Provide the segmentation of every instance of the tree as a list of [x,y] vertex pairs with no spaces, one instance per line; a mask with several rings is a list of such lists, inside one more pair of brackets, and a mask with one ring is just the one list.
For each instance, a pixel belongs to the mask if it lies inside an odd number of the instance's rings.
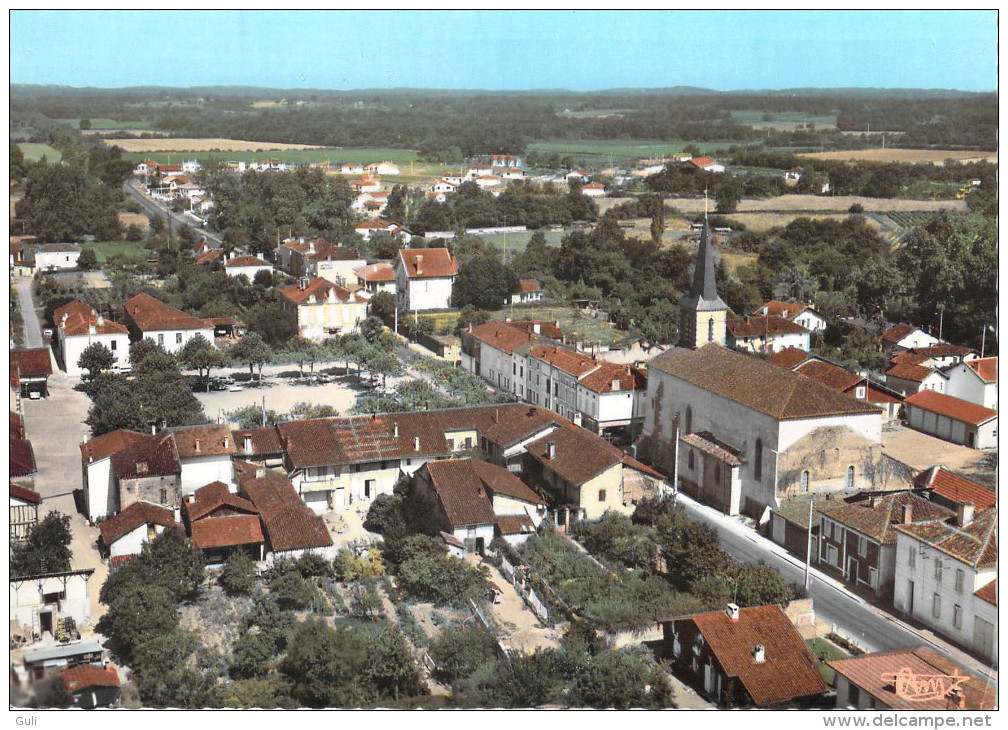
[[256,287],[260,287],[266,289],[272,288],[274,285],[274,277],[272,272],[265,269],[260,269],[255,275],[252,282]]
[[315,599],[316,593],[315,587],[307,581],[295,570],[290,570],[284,572],[270,581],[270,595],[281,609],[301,610],[311,607]]
[[88,174],[80,165],[66,165],[35,165],[28,171],[24,197],[17,207],[17,217],[24,221],[27,231],[47,242],[80,240],[87,234],[102,240],[117,239],[121,228],[118,217],[118,208],[122,193]]
[[242,595],[249,595],[254,591],[256,583],[256,567],[254,562],[247,552],[242,550],[237,550],[231,554],[219,578],[220,583],[226,593],[231,596]]
[[291,317],[278,302],[261,301],[250,308],[244,317],[249,329],[249,334],[255,334],[272,347],[280,348],[293,337],[297,335],[297,326]]
[[233,644],[232,657],[229,667],[229,675],[235,679],[247,679],[266,676],[270,671],[272,661],[276,655],[276,644],[269,634],[261,632],[245,633]]
[[369,660],[367,643],[358,634],[345,627],[335,629],[318,620],[309,620],[300,625],[293,638],[286,656],[280,666],[280,671],[291,683],[291,695],[305,706],[316,708],[361,706],[368,703],[369,692],[361,686],[359,670],[366,666]]
[[389,292],[379,292],[372,297],[370,301],[369,310],[370,316],[376,317],[389,327],[393,327],[395,322],[396,300],[395,295]]
[[603,652],[589,659],[575,677],[573,692],[576,704],[583,705],[599,709],[628,709],[641,705],[644,699],[644,688],[648,681],[650,674],[648,666],[640,656],[628,650],[613,650]]
[[439,677],[450,683],[470,675],[483,665],[495,659],[495,647],[493,639],[480,627],[472,625],[455,630],[442,632],[430,647],[429,654],[438,666]]
[[250,370],[250,377],[253,373],[253,367],[258,366],[260,378],[262,377],[262,366],[272,358],[272,349],[256,332],[250,332],[243,336],[231,349],[229,354],[237,362],[248,363]]
[[179,353],[178,358],[184,368],[197,370],[200,378],[205,378],[207,392],[209,392],[209,381],[211,368],[221,364],[220,354],[211,342],[201,334],[197,334],[187,342]]
[[70,570],[72,555],[70,545],[72,538],[69,516],[62,516],[57,512],[49,512],[46,516],[30,529],[26,540],[19,544],[12,542],[10,552],[10,572],[12,577],[36,575]]
[[111,351],[101,342],[94,342],[86,347],[81,353],[77,365],[82,368],[88,371],[88,380],[92,380],[100,373],[112,369],[115,363],[115,359]]
[[390,627],[381,632],[370,648],[370,659],[365,669],[365,681],[373,686],[381,696],[389,697],[396,701],[402,696],[426,694],[426,690],[419,677],[416,664],[401,634]]
[[406,529],[402,514],[402,505],[403,499],[400,495],[380,494],[372,502],[362,526],[369,531],[381,533],[386,541],[405,535]]
[[97,256],[93,248],[83,248],[78,258],[77,269],[84,271],[90,271],[98,268],[98,261]]
[[373,351],[367,358],[367,366],[372,378],[380,374],[382,378],[382,389],[384,392],[386,385],[386,379],[388,375],[395,375],[401,372],[401,369],[398,360],[394,354],[382,351]]
[[79,122],[79,130],[90,130],[92,127],[92,123],[90,119],[86,118],[81,118]]
[[491,250],[473,255],[461,264],[453,289],[453,307],[460,308],[470,305],[480,309],[499,310],[509,296],[517,288],[517,278],[512,270],[500,260],[499,256]]
[[420,601],[430,601],[440,605],[462,605],[470,598],[475,599],[481,597],[486,592],[486,582],[484,576],[463,561],[445,554],[436,556],[419,554],[411,557],[399,566],[399,583],[404,594]]

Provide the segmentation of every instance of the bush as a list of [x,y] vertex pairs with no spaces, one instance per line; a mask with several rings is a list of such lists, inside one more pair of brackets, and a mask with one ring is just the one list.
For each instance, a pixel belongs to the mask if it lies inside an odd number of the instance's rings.
[[301,610],[311,608],[314,604],[317,591],[314,585],[304,579],[298,572],[292,571],[283,573],[270,580],[269,587],[270,595],[275,601],[277,606],[281,609]]
[[331,564],[322,556],[312,553],[305,553],[295,561],[295,566],[303,578],[318,577],[332,577],[333,570]]
[[272,636],[264,632],[247,633],[238,638],[233,647],[232,659],[229,668],[229,675],[235,679],[246,679],[264,676],[269,673],[272,661],[277,652],[275,642]]
[[246,551],[237,550],[229,557],[228,561],[219,578],[220,585],[229,596],[250,595],[255,588],[256,576],[256,565]]
[[406,561],[413,557],[420,555],[431,556],[441,556],[445,554],[445,547],[440,539],[426,535],[412,535],[394,540],[387,540],[382,547],[382,554],[386,562],[393,571],[398,571],[400,566]]
[[354,550],[344,549],[339,552],[333,562],[333,569],[337,580],[346,583],[377,578],[385,574],[384,566],[382,562],[380,550],[376,548],[369,548],[363,557],[358,557]]
[[848,212],[852,214],[860,214],[864,213],[864,208],[862,204],[858,203],[854,203],[849,207]]
[[398,580],[403,594],[420,601],[429,601],[439,605],[464,605],[468,599],[479,599],[485,596],[487,589],[485,575],[472,568],[462,560],[444,554],[438,555],[418,554],[401,563]]
[[495,658],[495,643],[482,628],[472,625],[455,631],[444,631],[430,647],[429,654],[438,665],[438,676],[450,683],[472,674],[476,669]]

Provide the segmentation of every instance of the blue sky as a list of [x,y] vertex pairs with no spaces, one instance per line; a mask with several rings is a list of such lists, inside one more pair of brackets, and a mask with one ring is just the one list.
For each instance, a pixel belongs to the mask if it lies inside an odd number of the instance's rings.
[[994,91],[997,83],[997,11],[540,11],[11,11],[10,15],[11,82],[108,87],[144,85],[186,86],[235,84],[284,88],[352,89],[402,87],[492,89],[594,89],[688,85],[722,90],[803,87],[907,87]]

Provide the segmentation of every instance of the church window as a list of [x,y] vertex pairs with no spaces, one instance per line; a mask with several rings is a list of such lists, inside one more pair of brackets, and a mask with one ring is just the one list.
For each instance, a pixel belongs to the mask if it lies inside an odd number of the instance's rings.
[[757,480],[761,480],[762,476],[762,459],[763,445],[761,439],[757,439],[755,444],[754,463],[754,478]]
[[844,485],[846,489],[851,489],[854,485],[854,481],[855,469],[853,465],[847,466],[845,481]]
[[805,470],[801,473],[800,480],[800,491],[803,493],[807,493],[809,490],[809,470]]
[[714,342],[714,319],[712,316],[708,321],[708,342]]

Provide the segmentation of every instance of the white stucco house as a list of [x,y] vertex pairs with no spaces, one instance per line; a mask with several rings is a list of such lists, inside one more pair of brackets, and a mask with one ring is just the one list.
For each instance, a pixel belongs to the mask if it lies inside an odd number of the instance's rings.
[[176,520],[173,510],[150,502],[142,501],[132,504],[117,515],[105,520],[99,525],[100,531],[101,546],[108,557],[113,558],[130,555],[138,555],[142,550],[143,544],[152,540],[166,529],[181,529]]
[[401,249],[394,263],[397,294],[397,305],[401,311],[412,312],[451,308],[452,304],[453,283],[458,273],[458,262],[449,252],[447,248],[430,248],[426,249]]
[[271,274],[273,273],[273,266],[267,262],[257,257],[249,256],[237,256],[225,261],[224,268],[227,275],[233,277],[245,275],[251,283],[260,271],[265,271]]
[[881,336],[883,353],[888,357],[899,351],[924,348],[940,344],[941,340],[912,325],[904,324],[899,324],[889,327]]
[[321,277],[308,280],[303,278],[297,283],[281,290],[280,301],[284,309],[294,321],[300,336],[307,339],[320,340],[330,336],[348,333],[356,330],[361,322],[367,318],[368,304],[367,299]]
[[763,316],[778,316],[789,320],[803,327],[811,332],[822,332],[826,327],[826,319],[810,306],[775,300],[771,300],[751,312],[750,316],[756,317]]
[[796,322],[780,316],[769,315],[726,318],[726,334],[728,346],[741,350],[757,353],[773,353],[789,348],[794,348],[808,352],[810,348],[810,331]]
[[118,429],[80,444],[85,510],[85,517],[93,524],[119,512],[119,493],[112,461],[112,457],[121,450],[146,438],[144,434],[122,429]]
[[68,269],[76,269],[78,265],[78,260],[81,253],[81,248],[78,244],[62,243],[54,243],[41,246],[35,253],[35,266],[37,271]]
[[223,424],[169,428],[181,468],[181,492],[183,497],[193,494],[196,489],[213,482],[223,482],[234,492],[235,483],[232,459],[236,449],[230,430]]
[[958,363],[943,371],[946,382],[945,387],[946,394],[993,410],[997,410],[997,371],[998,357],[986,357]]
[[82,352],[92,344],[98,343],[106,347],[113,355],[113,371],[124,371],[130,369],[129,347],[129,333],[127,327],[108,319],[97,313],[87,304],[78,300],[57,309],[53,313],[57,334],[57,358],[67,375],[81,377],[86,371],[78,365]]
[[197,335],[201,335],[210,342],[214,342],[214,326],[210,320],[193,316],[174,308],[146,294],[141,293],[133,296],[124,303],[125,317],[131,340],[148,339],[161,347],[170,353],[178,353],[186,343]]

